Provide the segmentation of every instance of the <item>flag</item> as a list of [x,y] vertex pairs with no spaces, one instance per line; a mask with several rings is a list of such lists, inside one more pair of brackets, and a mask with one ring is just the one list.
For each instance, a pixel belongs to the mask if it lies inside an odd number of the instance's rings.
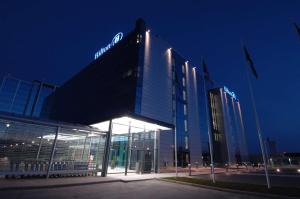
[[300,36],[300,27],[296,24],[298,23],[294,23],[294,25],[299,36]]
[[254,64],[246,47],[244,46],[243,48],[246,60],[248,62],[253,74],[256,78],[257,80],[258,76],[258,75],[254,66]]

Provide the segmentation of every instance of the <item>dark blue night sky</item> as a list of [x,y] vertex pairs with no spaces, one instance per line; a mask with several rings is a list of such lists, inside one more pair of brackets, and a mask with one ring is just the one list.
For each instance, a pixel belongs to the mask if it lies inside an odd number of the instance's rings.
[[300,151],[299,139],[300,117],[300,38],[291,22],[297,22],[300,26],[300,0],[254,0],[250,1],[234,0],[153,1],[54,1],[34,1],[0,0],[0,22],[1,26],[0,37],[0,78],[9,73],[19,78],[28,80],[41,79],[60,85],[67,79],[93,60],[94,53],[111,40],[114,34],[120,31],[127,32],[133,28],[136,18],[142,17],[154,32],[159,34],[164,38],[185,57],[189,58],[194,64],[200,64],[201,55],[205,57],[210,74],[216,81],[225,85],[236,93],[241,102],[251,151],[256,153],[259,149],[253,113],[251,106],[245,73],[245,60],[241,50],[241,39],[246,44],[255,64],[259,77],[257,81],[253,78],[253,85],[264,136],[277,140],[279,151]]

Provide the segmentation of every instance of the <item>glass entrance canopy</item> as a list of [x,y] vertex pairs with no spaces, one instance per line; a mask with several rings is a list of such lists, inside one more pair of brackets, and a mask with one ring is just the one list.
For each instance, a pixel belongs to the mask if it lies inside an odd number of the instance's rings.
[[[113,125],[114,124],[117,124],[125,126],[130,126],[138,128],[143,129],[150,131],[161,130],[171,130],[171,128],[165,126],[159,125],[155,123],[152,123],[126,116],[118,118],[112,120]],[[108,131],[109,129],[109,121],[104,121],[106,122],[102,122],[90,125],[90,126],[95,127],[102,131]],[[118,129],[113,129],[113,134],[128,134],[128,129],[126,128],[114,127]],[[134,133],[134,131],[131,131],[131,133]]]
[[[141,174],[144,173],[158,172],[159,152],[159,144],[158,140],[160,132],[173,130],[172,128],[165,126],[159,124],[155,122],[150,122],[126,116],[118,118],[111,120],[112,124],[111,129],[111,142],[109,150],[109,154],[108,167],[107,169],[108,173],[125,173],[126,176],[128,172],[133,172]],[[103,122],[91,125],[93,127],[95,127],[102,131],[109,131],[110,120]]]

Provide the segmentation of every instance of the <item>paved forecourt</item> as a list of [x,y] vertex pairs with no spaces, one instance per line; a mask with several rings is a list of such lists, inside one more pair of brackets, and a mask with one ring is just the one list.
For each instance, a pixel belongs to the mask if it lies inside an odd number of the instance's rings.
[[76,186],[53,188],[44,188],[28,190],[14,190],[0,191],[0,198],[11,199],[28,199],[41,198],[45,199],[76,198],[89,198],[94,199],[108,198],[113,199],[128,198],[132,199],[139,198],[145,199],[149,198],[151,199],[170,198],[174,199],[178,198],[182,199],[183,198],[189,199],[195,198],[216,199],[220,198],[225,199],[258,199],[263,197],[250,196],[246,195],[207,189],[192,186],[173,183],[156,180],[149,180],[145,181],[134,181],[126,183],[122,182],[116,182],[97,184]]

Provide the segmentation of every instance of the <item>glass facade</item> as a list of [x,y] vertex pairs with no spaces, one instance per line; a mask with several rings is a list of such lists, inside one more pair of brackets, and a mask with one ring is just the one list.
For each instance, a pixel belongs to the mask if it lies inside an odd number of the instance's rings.
[[33,81],[31,82],[18,79],[8,75],[3,78],[0,88],[0,111],[5,112],[28,116],[36,117],[40,117],[40,115],[45,98],[49,95],[54,91],[56,87],[52,85],[38,81]]
[[31,120],[17,118],[9,118],[0,116],[0,175],[17,176],[26,176],[69,175],[85,175],[95,173],[102,170],[102,163],[106,134],[97,130],[80,127],[64,126]]
[[187,107],[188,109],[187,96],[187,89],[186,84],[187,72],[187,62],[180,57],[173,49],[172,51],[172,66],[173,88],[172,97],[174,106],[173,109],[173,115],[174,123],[176,127],[177,143],[177,165],[181,167],[185,167],[190,162],[189,139],[189,131],[187,123],[188,118],[188,114]]
[[[159,153],[158,140],[159,134],[165,130],[171,130],[165,127],[127,117],[120,117],[122,118],[113,119],[111,128],[112,133],[111,142],[109,150],[108,170],[107,174],[118,173],[137,173],[141,174],[145,173],[158,172],[159,166]],[[104,130],[108,129],[109,122],[105,122],[91,125]]]

